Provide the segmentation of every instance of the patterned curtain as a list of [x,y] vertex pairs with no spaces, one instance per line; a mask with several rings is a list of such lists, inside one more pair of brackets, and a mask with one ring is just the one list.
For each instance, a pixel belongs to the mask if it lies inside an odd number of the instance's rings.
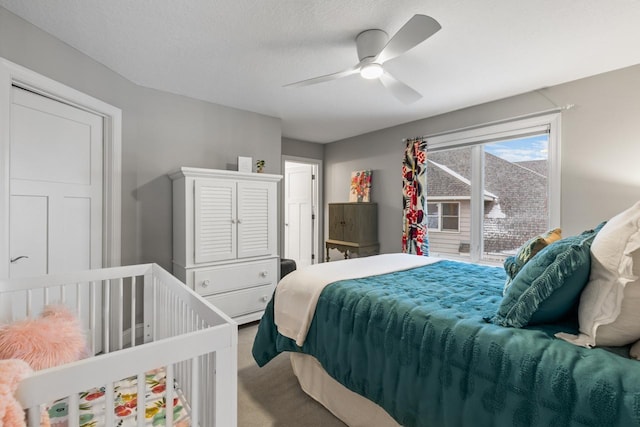
[[406,146],[402,169],[403,185],[403,225],[402,252],[425,256],[429,254],[429,249],[426,208],[425,204],[426,194],[426,180],[427,140],[423,138],[406,139]]

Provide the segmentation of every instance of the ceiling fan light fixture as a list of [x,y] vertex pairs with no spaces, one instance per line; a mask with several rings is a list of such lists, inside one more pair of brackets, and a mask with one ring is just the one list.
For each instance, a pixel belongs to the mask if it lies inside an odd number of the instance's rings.
[[360,70],[360,74],[362,78],[369,79],[375,79],[380,77],[383,73],[383,69],[381,65],[377,63],[370,63],[362,66]]

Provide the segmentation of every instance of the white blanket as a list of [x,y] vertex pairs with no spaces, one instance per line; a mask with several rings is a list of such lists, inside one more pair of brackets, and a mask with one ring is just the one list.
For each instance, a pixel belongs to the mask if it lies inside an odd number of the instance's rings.
[[312,319],[314,315],[318,299],[324,287],[331,283],[341,280],[352,279],[383,274],[399,271],[426,265],[439,261],[441,259],[414,255],[398,253],[399,254],[388,254],[317,264],[292,272],[283,278],[276,288],[274,306],[274,320],[280,334],[294,340],[298,346],[303,346]]

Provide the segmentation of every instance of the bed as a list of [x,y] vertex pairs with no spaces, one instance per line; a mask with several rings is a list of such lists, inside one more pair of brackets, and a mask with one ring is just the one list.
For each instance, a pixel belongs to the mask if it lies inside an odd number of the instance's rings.
[[351,426],[640,426],[640,362],[628,358],[628,347],[590,349],[576,346],[555,337],[556,332],[577,333],[576,313],[556,322],[521,328],[508,328],[489,322],[501,303],[506,276],[504,268],[402,254],[388,254],[365,258],[321,264],[293,272],[282,280],[260,323],[252,353],[258,365],[264,366],[280,352],[291,352],[292,364],[304,390]]
[[75,362],[37,371],[21,381],[15,394],[19,403],[26,409],[28,427],[40,426],[45,413],[52,427],[105,426],[235,426],[237,422],[237,324],[185,286],[173,276],[154,263],[20,279],[0,281],[0,325],[34,317],[50,304],[61,304],[76,313],[87,336],[88,356]]

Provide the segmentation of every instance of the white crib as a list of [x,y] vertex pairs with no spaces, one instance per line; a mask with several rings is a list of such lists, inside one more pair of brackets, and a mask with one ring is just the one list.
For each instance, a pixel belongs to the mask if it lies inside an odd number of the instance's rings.
[[[166,384],[177,383],[187,404],[191,426],[210,427],[232,427],[237,425],[237,324],[156,264],[146,264],[20,279],[0,280],[0,324],[38,315],[46,304],[62,303],[77,313],[87,334],[92,357],[61,366],[39,371],[22,381],[17,392],[18,399],[28,411],[28,426],[40,426],[40,412],[43,407],[60,398],[67,398],[69,403],[69,427],[78,427],[78,393],[96,387],[105,387],[106,408],[112,407],[114,383],[126,377],[138,376],[138,396],[142,395],[146,372],[159,368],[166,369]],[[172,414],[175,389],[166,387],[166,412]],[[106,426],[114,426],[114,411],[105,411]],[[137,416],[137,426],[145,426],[144,416]],[[166,425],[173,426],[173,417],[167,416]]]

